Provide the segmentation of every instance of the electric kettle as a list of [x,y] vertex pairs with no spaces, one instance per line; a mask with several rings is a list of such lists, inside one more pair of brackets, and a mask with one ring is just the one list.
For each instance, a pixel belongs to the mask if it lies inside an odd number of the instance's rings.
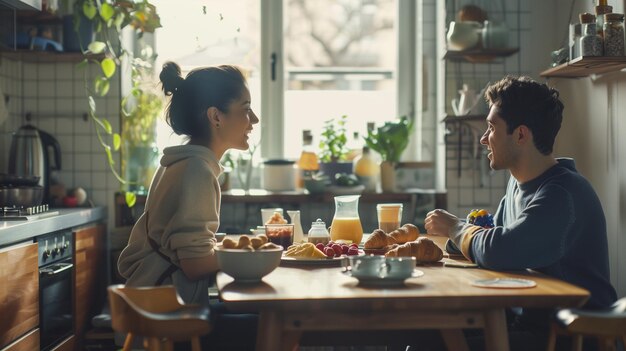
[[[36,176],[40,177],[38,185],[43,186],[44,190],[44,201],[49,200],[49,176],[51,170],[61,170],[61,153],[58,141],[53,136],[30,125],[24,125],[17,130],[13,135],[11,145],[9,159],[9,173],[18,176]],[[50,147],[53,151],[54,155],[54,165],[50,165],[49,154]]]

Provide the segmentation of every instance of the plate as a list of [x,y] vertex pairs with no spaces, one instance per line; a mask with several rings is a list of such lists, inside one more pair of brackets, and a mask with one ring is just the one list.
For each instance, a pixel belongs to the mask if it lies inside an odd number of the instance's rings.
[[[415,268],[411,276],[406,278],[385,278],[373,277],[369,278],[365,277],[359,277],[361,278],[354,277],[359,281],[359,285],[376,286],[393,286],[404,285],[405,280],[409,278],[417,278],[423,276],[424,272]],[[352,276],[350,272],[348,271],[343,273],[349,276]]]
[[538,284],[534,281],[525,279],[513,278],[497,278],[493,279],[487,279],[475,280],[470,284],[477,287],[492,288],[503,288],[507,289],[526,288],[531,288],[536,286]]
[[334,265],[339,266],[342,260],[348,256],[343,256],[331,258],[321,258],[299,257],[295,257],[281,256],[281,263],[292,265],[304,265],[323,266]]

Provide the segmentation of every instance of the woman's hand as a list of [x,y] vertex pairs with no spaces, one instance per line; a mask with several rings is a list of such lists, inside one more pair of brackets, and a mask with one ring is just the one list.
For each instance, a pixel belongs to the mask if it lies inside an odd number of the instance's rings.
[[443,236],[448,237],[455,232],[461,222],[459,218],[442,209],[435,209],[427,214],[425,221],[425,227],[428,234],[439,236]]

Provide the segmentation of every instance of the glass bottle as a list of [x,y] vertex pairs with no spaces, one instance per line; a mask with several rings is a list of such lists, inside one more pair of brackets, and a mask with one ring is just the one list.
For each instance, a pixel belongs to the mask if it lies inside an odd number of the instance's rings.
[[363,235],[363,231],[358,211],[358,202],[361,195],[348,195],[344,196],[335,196],[335,212],[331,227],[330,236],[333,241],[341,241],[359,244],[361,242]]
[[325,222],[318,218],[315,222],[312,222],[311,227],[308,233],[307,238],[308,242],[315,243],[313,244],[321,243],[325,245],[330,241],[330,235],[326,227]]
[[624,14],[615,13],[604,14],[604,25],[603,29],[604,37],[604,56],[624,56]]
[[582,56],[602,56],[603,47],[602,46],[602,41],[601,37],[597,34],[596,30],[596,26],[595,15],[588,13],[583,13],[579,15],[582,26],[582,36],[580,39],[580,51]]
[[348,148],[349,150],[346,156],[346,160],[349,161],[353,161],[361,152],[361,147],[362,143],[359,137],[359,132],[355,132],[354,131],[352,140],[348,143]]
[[354,159],[353,168],[353,172],[358,178],[365,187],[364,192],[376,192],[377,188],[378,178],[380,171],[380,166],[373,157],[368,146],[364,146],[362,149],[362,153]]
[[298,180],[297,185],[300,189],[304,187],[304,178],[311,177],[313,173],[319,170],[319,166],[318,159],[313,147],[313,137],[310,130],[303,130],[303,142],[302,151],[299,159],[297,164],[299,169],[298,174]]

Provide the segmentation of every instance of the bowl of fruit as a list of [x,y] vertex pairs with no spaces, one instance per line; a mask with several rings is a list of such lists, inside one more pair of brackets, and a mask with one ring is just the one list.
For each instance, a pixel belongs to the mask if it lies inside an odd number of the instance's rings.
[[237,241],[230,238],[226,238],[219,243],[215,249],[216,257],[221,270],[225,273],[234,278],[236,282],[249,283],[259,282],[265,276],[273,271],[280,263],[283,250],[282,246],[269,242],[265,235],[260,235],[251,237],[247,235],[241,235]]

